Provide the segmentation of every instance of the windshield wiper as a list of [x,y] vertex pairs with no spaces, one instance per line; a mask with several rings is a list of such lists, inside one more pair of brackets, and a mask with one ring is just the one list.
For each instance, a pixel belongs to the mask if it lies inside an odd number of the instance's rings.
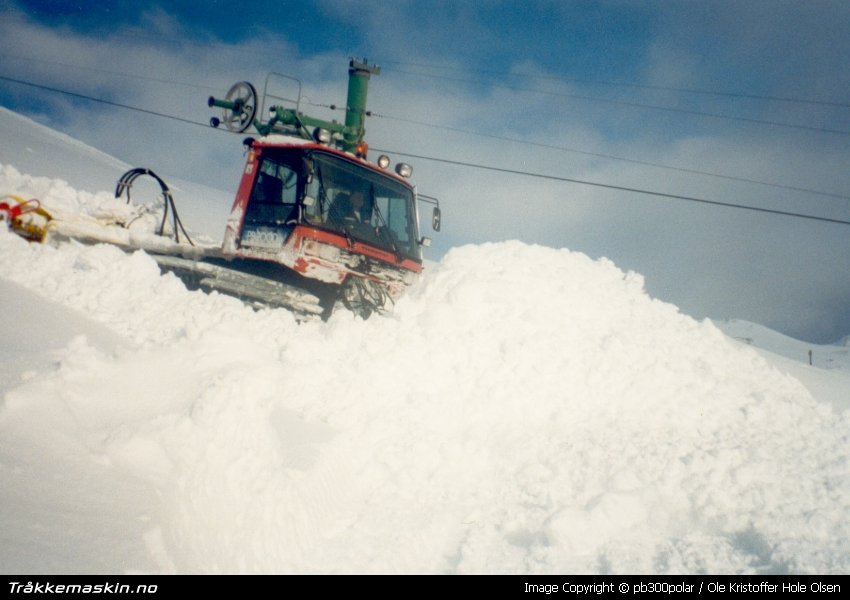
[[390,245],[398,261],[400,262],[402,258],[401,253],[392,236],[389,231],[389,227],[384,219],[377,202],[376,203],[374,185],[370,185],[370,198],[379,223],[376,229],[376,234]]
[[[330,206],[327,212],[327,221],[332,225],[334,230],[338,231],[344,235],[350,248],[354,246],[355,241],[345,226],[344,221],[334,208],[334,206]],[[325,205],[328,201],[320,166],[316,166],[316,176],[318,180],[319,188],[319,215],[325,214]]]

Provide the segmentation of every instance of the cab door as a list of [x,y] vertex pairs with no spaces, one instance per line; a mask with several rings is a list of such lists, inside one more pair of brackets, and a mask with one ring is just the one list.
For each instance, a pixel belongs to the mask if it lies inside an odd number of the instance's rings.
[[239,244],[241,248],[273,252],[280,250],[299,220],[299,210],[298,201],[301,188],[299,172],[294,163],[275,156],[263,156],[260,162],[246,209]]

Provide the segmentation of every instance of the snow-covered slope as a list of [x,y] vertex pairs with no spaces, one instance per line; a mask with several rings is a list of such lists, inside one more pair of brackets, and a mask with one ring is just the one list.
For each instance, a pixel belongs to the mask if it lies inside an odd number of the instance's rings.
[[850,374],[850,339],[846,339],[843,345],[819,345],[799,341],[757,324],[737,319],[721,321],[715,323],[728,335],[742,342],[787,358],[791,360],[809,364],[823,369],[840,371]]
[[[641,277],[577,253],[513,242],[455,248],[399,303],[393,316],[362,321],[340,312],[327,323],[297,324],[286,310],[252,311],[231,298],[186,291],[175,277],[161,275],[151,258],[105,246],[40,246],[0,230],[0,335],[4,341],[0,388],[0,570],[7,572],[374,572],[386,573],[745,572],[846,572],[849,567],[850,412],[815,398],[807,387],[751,348],[645,294]],[[847,381],[813,377],[834,397],[850,395]]]
[[789,373],[801,381],[818,400],[831,403],[840,410],[850,410],[850,339],[845,339],[842,345],[817,345],[796,340],[757,324],[741,320],[725,320],[716,323],[727,335],[742,343],[752,346],[779,369]]

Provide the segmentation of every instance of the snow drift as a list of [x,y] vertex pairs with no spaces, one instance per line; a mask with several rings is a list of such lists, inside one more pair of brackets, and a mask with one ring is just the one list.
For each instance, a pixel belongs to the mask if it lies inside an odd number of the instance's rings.
[[[0,229],[0,572],[489,573],[755,572],[840,573],[850,569],[849,412],[815,400],[798,380],[776,369],[756,351],[646,295],[641,276],[573,252],[511,242],[455,248],[400,301],[391,316],[363,321],[341,311],[326,323],[299,324],[284,310],[253,311],[232,298],[189,291],[141,251],[130,255],[108,245],[34,245]],[[29,176],[0,165],[0,192],[40,197],[50,207],[92,213],[110,208],[110,194],[80,192],[63,181]],[[845,377],[829,390],[849,390]]]
[[[753,351],[733,344],[711,324],[696,322],[644,293],[640,277],[576,253],[513,243],[457,248],[388,317],[362,321],[340,312],[327,324],[298,324],[283,310],[253,312],[230,298],[187,291],[143,253],[127,255],[109,246],[41,247],[4,233],[0,234],[1,276],[103,324],[121,340],[75,338],[55,354],[55,362],[7,382],[0,417],[3,447],[4,519],[18,522],[3,547],[11,549],[75,527],[108,509],[120,513],[99,547],[76,548],[69,570],[212,572],[648,572],[847,571],[848,418],[813,400],[801,384],[771,367]],[[54,497],[29,506],[4,501],[28,487]],[[62,566],[38,561],[45,549],[33,547],[21,567],[62,571]],[[129,557],[136,562],[110,563],[108,555]],[[71,508],[49,518],[52,503]]]

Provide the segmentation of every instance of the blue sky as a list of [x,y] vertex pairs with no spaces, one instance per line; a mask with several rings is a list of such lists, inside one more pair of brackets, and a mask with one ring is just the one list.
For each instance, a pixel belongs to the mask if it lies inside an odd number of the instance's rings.
[[[598,71],[605,76],[628,76],[651,35],[656,16],[653,10],[638,3],[553,2],[475,2],[470,0],[450,2],[321,2],[263,0],[240,4],[214,0],[207,2],[178,1],[141,3],[128,0],[96,3],[34,0],[23,0],[16,4],[41,22],[55,26],[69,25],[76,30],[95,33],[137,24],[140,13],[161,10],[168,13],[186,27],[186,34],[202,40],[212,36],[221,41],[239,42],[270,30],[296,43],[304,54],[333,51],[358,54],[372,50],[381,35],[392,39],[399,11],[410,26],[409,35],[439,63],[462,49],[466,66],[496,70],[510,67],[516,56],[505,43],[530,35],[538,36],[534,43],[523,46],[521,56],[554,71],[567,71],[571,68]],[[381,32],[380,20],[387,15],[388,32]]]
[[[383,67],[370,88],[370,107],[377,115],[366,124],[372,147],[688,196],[850,220],[850,4],[842,1],[570,1],[435,2],[255,1],[244,6],[230,2],[48,2],[0,0],[0,76],[15,78],[205,123],[210,118],[205,96],[224,93],[235,80],[251,80],[260,87],[268,70],[299,77],[309,111],[321,118],[338,117],[319,105],[344,102],[347,57],[365,57]],[[696,205],[635,194],[464,168],[412,158],[419,190],[443,200],[445,230],[434,242],[435,259],[454,245],[515,238],[611,258],[619,267],[644,273],[649,292],[696,317],[743,317],[810,341],[832,341],[850,332],[850,237],[846,226]],[[129,162],[227,189],[233,188],[243,160],[239,143],[218,132],[0,80],[0,102]]]

